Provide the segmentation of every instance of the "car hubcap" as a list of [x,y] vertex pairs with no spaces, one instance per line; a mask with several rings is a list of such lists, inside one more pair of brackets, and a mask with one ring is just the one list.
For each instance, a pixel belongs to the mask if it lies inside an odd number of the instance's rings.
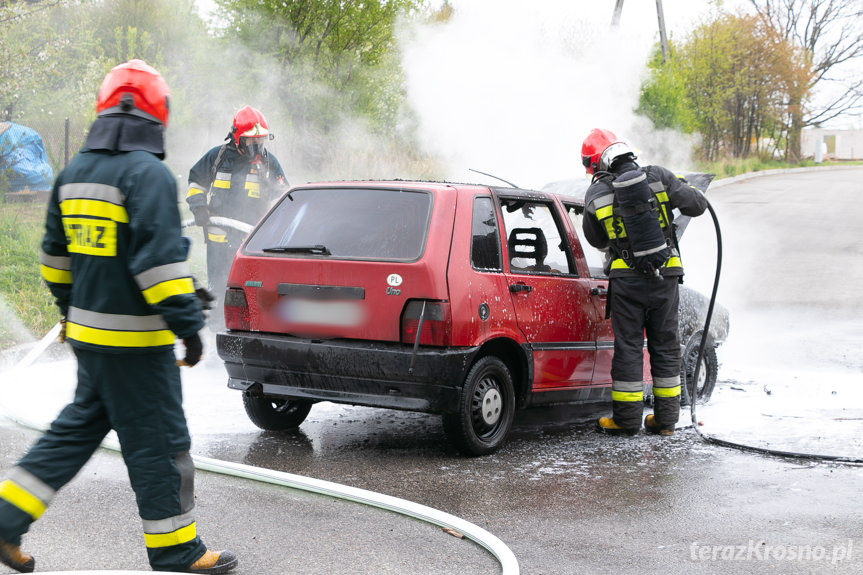
[[479,422],[484,428],[489,428],[495,425],[500,419],[503,407],[503,401],[499,390],[492,380],[487,378],[483,380],[477,388],[474,398],[474,413],[479,415]]
[[[698,372],[698,379],[695,381],[694,392],[696,396],[700,395],[704,388],[708,375],[707,377],[708,364],[706,358],[700,362]],[[697,347],[689,356],[692,365],[696,365],[699,355]],[[695,370],[694,367],[692,372],[687,374],[687,378],[692,378],[695,374]],[[692,383],[687,382],[688,389],[693,390],[693,386]]]
[[280,413],[287,413],[293,410],[296,404],[293,402],[286,400],[278,401],[280,400],[275,400],[271,402],[275,412]]
[[699,376],[696,382],[696,393],[700,393],[703,389],[705,383],[707,379],[707,365],[705,360],[700,363]]

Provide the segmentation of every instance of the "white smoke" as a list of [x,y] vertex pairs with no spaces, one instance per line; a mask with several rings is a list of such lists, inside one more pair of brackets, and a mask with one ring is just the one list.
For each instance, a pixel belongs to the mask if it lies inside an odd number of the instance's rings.
[[654,131],[649,121],[635,116],[640,86],[645,77],[647,60],[659,34],[654,3],[639,2],[636,10],[625,10],[619,26],[611,27],[613,3],[564,0],[536,0],[529,5],[515,0],[472,0],[455,3],[455,15],[446,23],[415,27],[401,36],[409,102],[419,120],[419,141],[427,150],[443,159],[448,180],[489,182],[469,169],[491,173],[523,187],[538,188],[549,181],[585,176],[580,161],[581,142],[593,127],[610,129],[639,151],[640,163],[663,163],[674,169],[689,169],[692,142],[676,133]]

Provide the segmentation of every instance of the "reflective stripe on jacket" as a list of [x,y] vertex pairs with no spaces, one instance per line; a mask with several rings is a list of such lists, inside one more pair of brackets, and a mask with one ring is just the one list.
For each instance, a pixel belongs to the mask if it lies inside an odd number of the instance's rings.
[[[632,257],[627,238],[627,234],[622,217],[614,214],[614,190],[609,183],[606,191],[602,192],[591,200],[591,210],[604,229],[613,247],[612,253],[616,256],[611,261],[610,270],[635,270],[626,260]],[[661,227],[667,239],[670,239],[670,223],[673,218],[665,185],[660,181],[649,181],[648,185],[657,201],[658,208],[657,215]],[[664,275],[682,275],[682,265],[679,254],[672,241],[670,248],[670,254],[661,271]]]
[[[622,218],[614,215],[614,191],[609,178],[599,178],[592,183],[585,195],[585,217],[583,221],[585,236],[590,244],[611,254],[611,261],[607,264],[609,277],[638,276],[641,272],[632,268],[622,256],[629,247]],[[673,239],[673,208],[679,208],[684,215],[695,216],[700,215],[706,208],[706,200],[701,192],[683,181],[668,170],[659,166],[647,166],[639,168],[647,175],[648,183],[659,207],[657,216],[670,244],[669,258],[659,272],[664,276],[683,276],[682,260]]]
[[[266,152],[260,164],[250,164],[247,158],[240,154],[232,141],[222,146],[217,146],[211,149],[190,169],[186,200],[191,210],[204,206],[208,207],[210,215],[226,217],[253,224],[261,218],[274,200],[287,188],[288,184],[280,163],[274,155]],[[208,241],[223,242],[228,240],[221,239],[217,233],[216,237],[208,238]]]
[[168,168],[152,153],[140,151],[115,154],[82,150],[57,177],[49,204],[40,260],[41,272],[67,321],[67,338],[73,344],[105,351],[140,350],[173,346],[175,336],[188,337],[203,327],[203,317],[186,262],[187,247],[181,233],[176,181]]

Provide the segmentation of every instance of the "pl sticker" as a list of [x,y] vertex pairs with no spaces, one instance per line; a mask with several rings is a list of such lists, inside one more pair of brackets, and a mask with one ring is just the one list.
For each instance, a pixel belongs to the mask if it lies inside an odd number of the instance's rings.
[[386,291],[386,295],[395,295],[397,296],[401,294],[401,290],[396,288],[403,283],[403,278],[398,274],[393,273],[387,276],[387,281],[388,287]]

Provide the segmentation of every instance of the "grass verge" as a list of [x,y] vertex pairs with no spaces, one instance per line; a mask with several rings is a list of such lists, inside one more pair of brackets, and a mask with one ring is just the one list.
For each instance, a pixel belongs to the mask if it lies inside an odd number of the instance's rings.
[[39,267],[39,256],[45,211],[44,203],[0,203],[0,320],[0,349],[32,340],[34,333],[37,338],[48,331],[59,320],[59,314],[53,304],[53,297],[41,279]]

